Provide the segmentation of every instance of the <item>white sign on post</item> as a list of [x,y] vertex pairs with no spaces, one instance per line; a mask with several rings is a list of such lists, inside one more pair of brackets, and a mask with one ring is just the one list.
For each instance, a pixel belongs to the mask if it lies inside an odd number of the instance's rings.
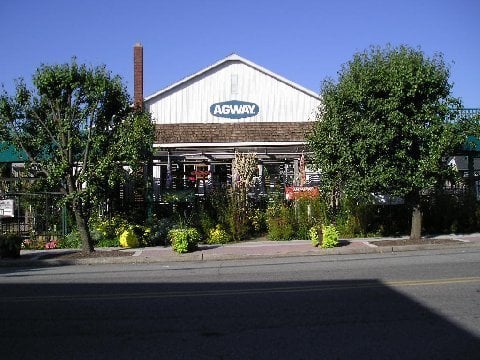
[[14,200],[12,199],[8,199],[4,200],[0,200],[0,217],[14,217]]

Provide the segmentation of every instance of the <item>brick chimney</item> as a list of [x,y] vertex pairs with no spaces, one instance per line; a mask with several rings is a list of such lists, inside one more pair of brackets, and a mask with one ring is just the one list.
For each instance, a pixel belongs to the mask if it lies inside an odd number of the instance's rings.
[[143,46],[139,43],[134,44],[134,107],[139,110],[143,109],[143,98],[144,100],[143,93]]

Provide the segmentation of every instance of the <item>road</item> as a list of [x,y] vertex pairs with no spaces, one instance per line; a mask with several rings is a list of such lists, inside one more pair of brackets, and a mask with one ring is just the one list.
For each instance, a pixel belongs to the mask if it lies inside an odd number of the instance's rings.
[[376,359],[480,359],[480,249],[451,249],[387,254],[298,257],[233,261],[49,267],[39,268],[0,268],[0,352],[1,359]]

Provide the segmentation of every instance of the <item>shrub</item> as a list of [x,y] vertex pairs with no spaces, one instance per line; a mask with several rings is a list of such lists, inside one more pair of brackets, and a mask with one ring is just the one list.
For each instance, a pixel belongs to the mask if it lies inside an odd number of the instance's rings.
[[16,234],[4,234],[0,236],[0,258],[16,258],[20,257],[20,251],[22,243],[22,237]]
[[[32,237],[24,240],[22,246],[24,249],[33,250],[41,250],[45,249],[45,240],[41,237],[39,236],[35,237],[32,233]],[[58,248],[59,244],[57,244]]]
[[146,246],[150,244],[152,231],[151,227],[139,225],[131,225],[130,224],[129,229],[131,229],[135,235],[137,239],[138,245],[137,243],[136,247],[141,246]]
[[266,211],[263,209],[255,208],[257,209],[254,209],[251,215],[251,219],[250,219],[253,229],[253,230],[256,234],[260,234],[265,233],[268,228],[267,223],[267,218]]
[[172,228],[175,224],[173,218],[169,217],[165,217],[154,221],[152,227],[151,226],[150,239],[149,244],[153,246],[160,245],[167,245],[169,241],[168,237],[168,233]]
[[271,240],[291,240],[294,234],[294,230],[292,225],[288,219],[282,218],[272,218],[268,220],[268,238]]
[[208,244],[223,244],[227,243],[231,241],[231,237],[229,235],[221,226],[222,225],[218,225],[213,229],[209,230],[209,235],[207,241]]
[[128,247],[132,248],[140,246],[139,245],[139,241],[137,236],[134,231],[133,227],[129,227],[125,230],[124,230],[120,236],[119,242],[121,247]]
[[310,228],[308,234],[310,240],[313,246],[317,247],[322,245],[323,240],[323,236],[322,227],[318,225],[317,225]]
[[322,203],[320,197],[305,197],[295,200],[293,203],[293,207],[295,215],[295,237],[299,239],[305,239],[309,238],[309,230],[316,224],[324,223],[325,219],[323,215]]
[[115,237],[113,238],[102,238],[97,241],[96,244],[97,247],[118,247],[120,246],[120,242],[119,237]]
[[103,242],[107,243],[111,242],[114,243],[118,242],[118,237],[127,229],[128,225],[126,221],[119,216],[115,216],[110,219],[100,219],[91,226],[92,230],[92,236],[97,243]]
[[195,250],[197,246],[201,239],[199,232],[195,228],[189,227],[187,228],[177,228],[169,230],[168,236],[171,242],[173,250],[179,253],[183,253]]
[[239,188],[234,189],[231,188],[227,189],[216,189],[210,193],[206,198],[200,209],[200,215],[198,221],[198,225],[201,229],[205,237],[209,238],[209,232],[216,224],[220,224],[228,233],[232,241],[241,241],[247,239],[256,234],[264,232],[267,230],[265,212],[260,209],[261,205],[259,199],[252,199],[247,193],[245,189]]
[[323,248],[331,248],[337,246],[339,242],[339,234],[337,230],[334,225],[330,225],[322,227],[323,239],[321,246]]
[[291,240],[294,235],[294,217],[290,208],[285,204],[273,204],[268,208],[267,213],[268,237],[271,240]]
[[91,222],[90,227],[91,235],[94,242],[95,246],[100,247],[116,247],[121,246],[119,236],[128,229],[128,225],[126,220],[119,216],[113,216],[112,218],[106,219],[99,218]]
[[201,231],[201,234],[206,237],[209,237],[210,232],[215,226],[215,222],[205,209],[205,206],[201,206],[198,210],[201,212],[198,215],[197,221]]
[[249,203],[245,189],[231,189],[228,193],[228,205],[226,214],[227,218],[226,219],[228,226],[230,232],[234,241],[239,241],[247,239],[251,234],[251,229],[250,214],[252,213],[253,209],[250,203]]
[[66,235],[63,239],[60,240],[58,244],[58,248],[78,249],[82,247],[82,243],[78,231],[75,230]]

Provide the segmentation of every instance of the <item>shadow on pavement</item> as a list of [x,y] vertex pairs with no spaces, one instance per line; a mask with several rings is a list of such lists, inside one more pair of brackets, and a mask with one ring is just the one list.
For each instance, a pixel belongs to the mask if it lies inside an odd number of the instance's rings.
[[427,308],[376,280],[366,281],[330,281],[235,283],[224,283],[92,284],[83,283],[57,284],[0,284],[1,299],[0,304],[0,346],[3,359],[82,359],[86,358],[147,359],[478,359],[480,355],[480,339]]

